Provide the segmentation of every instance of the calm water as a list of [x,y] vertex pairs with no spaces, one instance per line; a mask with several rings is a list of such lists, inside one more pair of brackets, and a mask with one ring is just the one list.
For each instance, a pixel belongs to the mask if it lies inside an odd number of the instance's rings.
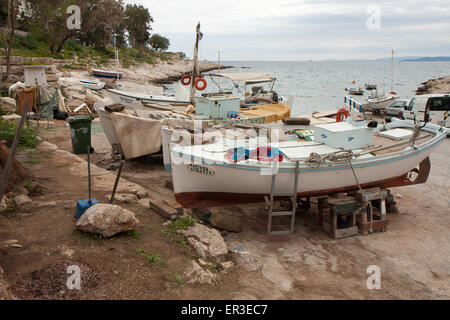
[[[364,89],[365,83],[377,84],[379,89],[383,89],[386,93],[390,91],[391,75],[391,62],[305,62],[234,61],[230,62],[223,62],[223,65],[231,65],[236,68],[224,70],[224,72],[261,72],[268,73],[277,78],[275,89],[282,95],[294,95],[293,115],[308,114],[314,111],[322,111],[337,108],[343,105],[346,87],[351,87],[353,80]],[[400,97],[411,98],[422,82],[450,74],[450,62],[394,62],[394,90]],[[231,89],[234,85],[226,79],[221,81],[223,89]],[[364,103],[366,98],[371,92],[365,91],[364,96],[353,96],[357,101]],[[207,76],[208,90],[214,91],[218,89]]]

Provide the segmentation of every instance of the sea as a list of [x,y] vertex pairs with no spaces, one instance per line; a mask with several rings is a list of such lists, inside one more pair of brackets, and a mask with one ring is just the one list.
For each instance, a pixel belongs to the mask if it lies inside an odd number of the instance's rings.
[[[393,90],[402,98],[412,98],[415,94],[416,89],[424,82],[428,80],[450,75],[450,61],[432,61],[428,62],[404,61],[395,61],[392,74],[391,62],[367,62],[363,61],[351,62],[347,61],[313,62],[263,61],[223,61],[221,65],[234,67],[230,69],[223,70],[223,72],[258,72],[267,73],[276,78],[274,89],[282,96],[294,96],[292,115],[299,115],[310,114],[314,111],[323,111],[337,109],[344,106],[344,97],[349,95],[345,88],[359,86],[364,90],[364,96],[352,96],[358,103],[365,103],[371,91],[365,90],[365,84],[376,84],[378,88],[386,93],[391,92],[391,78],[393,74]],[[223,79],[220,84],[224,91],[236,90],[231,80]],[[213,92],[218,90],[216,84],[207,76],[208,86],[206,92]]]

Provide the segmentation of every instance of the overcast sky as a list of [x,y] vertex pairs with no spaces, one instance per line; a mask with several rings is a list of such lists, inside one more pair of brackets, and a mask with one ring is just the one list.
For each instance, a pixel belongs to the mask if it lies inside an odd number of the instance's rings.
[[390,49],[396,50],[396,56],[450,56],[450,0],[384,0],[380,1],[332,0],[225,0],[220,1],[202,0],[126,0],[127,3],[141,4],[148,8],[155,21],[153,25],[153,33],[159,33],[169,38],[171,42],[170,51],[182,51],[192,57],[195,25],[200,20],[204,37],[201,43],[200,59],[216,60],[219,49],[223,60],[308,60],[370,58],[390,57]]

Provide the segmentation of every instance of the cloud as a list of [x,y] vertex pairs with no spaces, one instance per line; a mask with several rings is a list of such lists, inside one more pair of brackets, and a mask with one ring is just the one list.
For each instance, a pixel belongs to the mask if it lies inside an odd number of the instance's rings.
[[[259,0],[229,0],[225,2],[190,0],[166,0],[162,1],[134,0],[126,3],[137,3],[148,7],[155,20],[153,31],[171,38],[171,51],[183,51],[191,55],[193,46],[195,25],[200,20],[205,37],[201,44],[200,57],[215,60],[220,49],[224,60],[293,60],[362,58],[383,55],[388,56],[392,47],[400,55],[448,55],[450,51],[450,2],[446,0],[424,0],[372,1],[340,0],[331,1]],[[366,23],[368,18],[367,8],[373,5],[380,7],[381,28],[377,30],[369,30]]]

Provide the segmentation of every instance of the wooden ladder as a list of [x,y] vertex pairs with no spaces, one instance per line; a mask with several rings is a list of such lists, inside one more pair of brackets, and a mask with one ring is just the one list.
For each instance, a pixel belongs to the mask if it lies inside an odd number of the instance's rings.
[[[295,161],[295,176],[293,189],[292,193],[282,194],[275,194],[276,172],[272,176],[272,180],[270,198],[270,205],[268,217],[267,235],[271,236],[292,235],[294,231],[295,220],[297,201],[298,178],[299,174],[299,161]],[[286,231],[272,231],[272,218],[279,216],[291,216],[290,229]],[[289,196],[291,200],[291,211],[273,211],[274,203],[274,197],[285,197]]]

